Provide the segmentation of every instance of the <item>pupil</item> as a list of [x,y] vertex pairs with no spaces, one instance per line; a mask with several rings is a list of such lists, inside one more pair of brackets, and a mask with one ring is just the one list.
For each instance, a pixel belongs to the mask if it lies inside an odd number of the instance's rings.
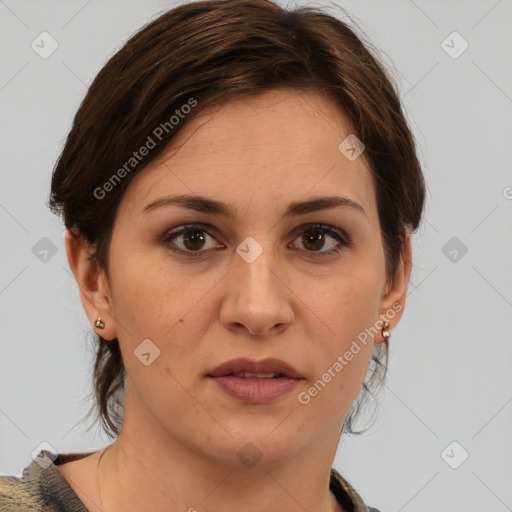
[[303,241],[306,246],[310,244],[315,244],[315,242],[321,242],[320,245],[321,246],[313,247],[313,249],[317,250],[323,247],[323,234],[319,233],[316,235],[306,235],[303,237]]
[[[198,249],[202,247],[200,245],[199,248],[196,244],[202,242],[204,242],[204,236],[199,233],[201,232],[190,232],[185,238],[184,242],[188,249]],[[191,240],[192,246],[192,247],[188,246],[191,245],[186,243]]]

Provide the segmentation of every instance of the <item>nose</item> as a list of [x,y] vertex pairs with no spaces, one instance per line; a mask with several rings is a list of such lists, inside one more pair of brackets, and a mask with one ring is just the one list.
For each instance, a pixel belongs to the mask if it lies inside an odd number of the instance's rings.
[[226,289],[221,308],[220,319],[225,328],[238,333],[244,332],[259,336],[273,335],[283,332],[292,322],[294,315],[292,304],[294,294],[286,284],[286,277],[284,268],[272,256],[270,249],[265,249],[252,263],[236,254],[233,267],[226,277]]

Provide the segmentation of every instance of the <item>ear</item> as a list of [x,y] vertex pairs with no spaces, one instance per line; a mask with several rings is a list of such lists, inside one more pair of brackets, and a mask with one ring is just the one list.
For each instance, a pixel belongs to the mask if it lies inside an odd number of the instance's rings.
[[[396,326],[400,320],[404,310],[407,292],[412,266],[411,234],[409,228],[404,227],[404,242],[398,267],[392,283],[388,283],[384,288],[381,301],[380,314],[380,319],[376,324],[380,330],[386,321],[390,323],[387,330],[392,331]],[[375,338],[375,344],[382,343],[384,340],[380,331]]]
[[[65,242],[66,250],[70,268],[73,273],[78,285],[82,303],[86,314],[90,323],[98,335],[107,340],[111,340],[117,337],[108,282],[104,271],[99,269],[89,258],[91,252],[91,248],[83,242],[75,232],[68,229],[66,233]],[[103,329],[95,327],[95,320],[100,317],[106,325]]]

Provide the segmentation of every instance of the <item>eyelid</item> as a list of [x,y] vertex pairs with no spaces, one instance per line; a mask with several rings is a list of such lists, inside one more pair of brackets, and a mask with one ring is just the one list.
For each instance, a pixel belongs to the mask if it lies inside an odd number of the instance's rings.
[[351,243],[351,239],[344,229],[337,228],[328,224],[320,223],[316,223],[308,222],[310,223],[305,223],[299,226],[292,231],[293,235],[297,234],[301,234],[303,231],[316,229],[325,231],[326,232],[331,232],[338,235],[343,241],[347,243]]
[[170,240],[174,236],[176,236],[185,232],[191,231],[195,229],[202,231],[209,235],[209,236],[213,237],[215,236],[211,233],[217,230],[211,225],[206,223],[192,223],[188,224],[182,224],[180,225],[165,231],[163,235],[158,239],[164,243]]

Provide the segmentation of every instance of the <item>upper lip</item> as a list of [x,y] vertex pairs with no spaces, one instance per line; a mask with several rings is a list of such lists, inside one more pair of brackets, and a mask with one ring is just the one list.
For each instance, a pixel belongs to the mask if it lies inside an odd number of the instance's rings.
[[221,364],[208,373],[208,376],[213,377],[219,377],[241,372],[258,373],[279,373],[284,375],[289,378],[302,379],[302,375],[299,374],[297,370],[287,363],[277,358],[268,358],[258,361],[251,360],[246,358],[237,358],[225,362]]

